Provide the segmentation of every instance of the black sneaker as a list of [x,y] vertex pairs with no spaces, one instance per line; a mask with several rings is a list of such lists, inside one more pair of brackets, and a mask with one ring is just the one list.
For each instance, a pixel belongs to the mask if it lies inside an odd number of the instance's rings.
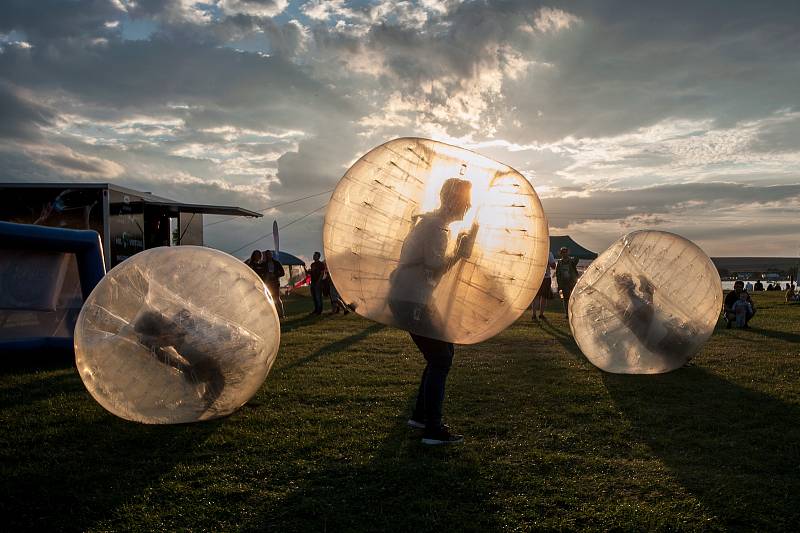
[[427,445],[442,445],[462,443],[464,439],[463,435],[458,435],[450,433],[449,428],[445,424],[436,429],[426,429],[421,442]]

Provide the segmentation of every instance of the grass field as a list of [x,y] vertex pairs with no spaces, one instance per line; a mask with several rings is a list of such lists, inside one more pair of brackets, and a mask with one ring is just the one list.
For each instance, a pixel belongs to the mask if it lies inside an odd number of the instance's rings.
[[535,530],[546,529],[797,530],[800,523],[800,306],[782,303],[783,294],[761,293],[755,297],[761,307],[751,330],[718,330],[691,366],[660,376],[605,375],[582,357],[555,302],[549,311],[550,325],[538,326],[527,315],[506,331],[483,344],[457,348],[444,411],[448,422],[467,437],[463,446],[429,448],[420,444],[420,434],[405,427],[423,362],[405,333],[353,316],[307,317],[310,300],[290,301],[279,358],[258,395],[228,419],[195,425],[154,427],[125,422],[105,412],[87,393],[69,360],[25,361],[3,354],[0,381],[0,530],[91,530],[460,531]]

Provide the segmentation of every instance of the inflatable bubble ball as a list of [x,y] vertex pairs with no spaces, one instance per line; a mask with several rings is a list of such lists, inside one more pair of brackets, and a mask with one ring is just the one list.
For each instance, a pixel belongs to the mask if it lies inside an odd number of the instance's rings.
[[137,254],[112,269],[99,283],[86,301],[79,315],[75,331],[76,366],[88,391],[105,409],[124,419],[149,424],[188,423],[229,415],[249,400],[262,384],[276,357],[280,338],[280,326],[275,306],[261,279],[244,263],[220,251],[194,246],[153,248]]
[[660,231],[637,231],[624,235],[591,264],[575,286],[569,302],[569,323],[577,344],[590,362],[602,370],[613,373],[636,374],[651,374],[668,372],[684,365],[697,353],[713,332],[720,313],[722,302],[721,282],[717,270],[711,260],[697,245],[678,235]]
[[423,336],[463,344],[476,343],[497,334],[516,320],[528,308],[542,281],[549,248],[548,226],[539,198],[528,180],[513,168],[463,148],[421,138],[400,138],[383,144],[364,155],[346,172],[333,193],[325,218],[323,241],[329,273],[343,300],[364,317]]

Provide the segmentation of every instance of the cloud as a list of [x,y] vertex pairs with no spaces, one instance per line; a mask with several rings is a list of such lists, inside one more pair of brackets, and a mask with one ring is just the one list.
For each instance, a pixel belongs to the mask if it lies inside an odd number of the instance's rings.
[[[800,72],[796,69],[800,4],[694,3],[679,1],[668,4],[578,1],[558,5],[523,0],[312,1],[292,5],[284,0],[93,0],[26,2],[14,0],[0,5],[0,164],[7,179],[110,179],[184,200],[259,208],[331,188],[357,157],[390,138],[408,135],[428,136],[474,149],[510,164],[527,175],[541,193],[556,225],[600,244],[640,225],[683,229],[712,243],[733,243],[719,228],[768,212],[778,236],[762,246],[788,246],[795,184],[800,182]],[[208,237],[215,244],[265,233],[258,222],[243,220],[211,227]],[[318,248],[321,213],[290,226],[300,248]],[[318,207],[316,198],[281,208],[270,215],[291,221]]]
[[283,12],[286,8],[288,4],[288,0],[222,0],[218,2],[219,8],[227,15],[243,14],[261,17],[273,17]]
[[0,140],[4,139],[31,140],[40,137],[40,129],[52,123],[56,115],[53,110],[37,102],[24,90],[7,83],[0,82]]

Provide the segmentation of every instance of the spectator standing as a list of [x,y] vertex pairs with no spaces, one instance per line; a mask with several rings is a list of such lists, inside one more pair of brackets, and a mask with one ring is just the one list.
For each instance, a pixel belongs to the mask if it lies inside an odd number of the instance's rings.
[[271,250],[264,251],[264,263],[265,283],[271,294],[280,318],[285,318],[285,313],[280,294],[280,280],[285,274],[284,268],[278,260],[274,258]]
[[749,292],[748,293],[753,291],[754,289],[754,288],[753,284],[749,281],[745,284],[745,291]]
[[322,286],[324,277],[326,270],[326,266],[324,262],[320,260],[321,255],[318,251],[313,253],[313,261],[310,266],[310,289],[314,304],[314,309],[311,314],[321,315],[323,311]]
[[567,247],[560,247],[559,258],[556,264],[556,277],[558,288],[562,295],[564,310],[568,319],[568,309],[569,299],[572,291],[577,282],[579,275],[577,269],[577,265],[580,259],[569,256],[569,251]]
[[266,275],[264,267],[263,258],[263,253],[259,250],[254,250],[251,254],[250,258],[244,262],[264,281]]
[[552,253],[553,252],[548,252],[548,258],[545,270],[543,281],[531,305],[532,313],[532,319],[537,319],[537,306],[539,310],[538,319],[545,319],[544,310],[547,302],[553,298],[552,287],[551,268],[556,268],[556,261]]

